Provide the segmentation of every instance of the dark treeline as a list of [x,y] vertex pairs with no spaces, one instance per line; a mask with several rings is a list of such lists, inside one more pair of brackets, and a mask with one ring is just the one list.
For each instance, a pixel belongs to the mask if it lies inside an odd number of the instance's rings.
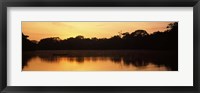
[[83,38],[85,37],[80,35],[73,38],[73,37],[62,40],[58,37],[53,37],[41,39],[39,42],[34,41],[30,41],[27,36],[22,33],[22,44],[23,48],[22,49],[26,51],[27,50],[113,50],[118,49],[116,50],[121,50],[128,49],[126,50],[138,49],[142,49],[161,50],[178,50],[178,24],[179,23],[175,22],[170,24],[166,27],[168,29],[167,30],[163,32],[158,31],[151,34],[148,33],[144,30],[137,30],[131,33],[126,32],[119,35],[116,35],[110,38],[95,38],[97,37],[91,38]]

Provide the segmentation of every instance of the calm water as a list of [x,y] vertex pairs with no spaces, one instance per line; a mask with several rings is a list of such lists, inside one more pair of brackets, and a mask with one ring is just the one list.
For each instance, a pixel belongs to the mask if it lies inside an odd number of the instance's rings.
[[145,51],[137,50],[139,51],[125,50],[73,50],[55,50],[53,51],[41,51],[23,52],[22,59],[22,70],[25,71],[178,71],[178,53],[176,52],[164,51]]

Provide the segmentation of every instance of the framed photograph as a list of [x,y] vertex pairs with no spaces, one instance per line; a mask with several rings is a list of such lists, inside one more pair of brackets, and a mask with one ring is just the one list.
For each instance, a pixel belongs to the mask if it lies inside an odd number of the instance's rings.
[[168,92],[177,93],[199,93],[199,57],[199,28],[200,22],[199,17],[200,5],[199,0],[114,0],[47,0],[43,1],[39,0],[5,0],[0,2],[0,25],[1,30],[0,35],[0,49],[1,53],[0,60],[1,65],[0,74],[1,93],[12,93],[51,92],[55,93],[64,92],[74,93],[91,92],[99,92],[106,93],[110,92],[145,93],[164,93]]

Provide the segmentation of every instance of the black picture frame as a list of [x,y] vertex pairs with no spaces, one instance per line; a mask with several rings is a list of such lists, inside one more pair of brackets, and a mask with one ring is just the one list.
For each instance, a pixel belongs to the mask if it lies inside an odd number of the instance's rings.
[[[1,27],[0,34],[0,69],[0,91],[3,93],[36,93],[34,92],[41,93],[65,93],[63,92],[72,93],[80,93],[84,92],[93,93],[93,92],[98,93],[102,92],[103,93],[115,92],[118,93],[173,93],[198,93],[200,92],[199,87],[200,82],[199,73],[199,66],[200,68],[199,60],[198,56],[200,51],[198,47],[199,47],[200,33],[199,34],[200,26],[200,0],[1,0],[0,3],[0,29]],[[70,86],[66,87],[52,86],[51,87],[47,86],[39,86],[35,87],[27,86],[7,86],[7,7],[69,7],[67,6],[74,7],[89,7],[87,6],[96,7],[193,7],[193,23],[194,21],[193,32],[193,51],[194,55],[193,59],[194,75],[194,86],[160,86],[141,86],[143,87],[135,86],[131,87],[131,86],[87,86],[75,86],[77,87]]]

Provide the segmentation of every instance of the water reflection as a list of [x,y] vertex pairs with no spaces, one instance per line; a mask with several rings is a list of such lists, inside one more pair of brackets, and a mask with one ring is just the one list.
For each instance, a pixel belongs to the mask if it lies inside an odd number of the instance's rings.
[[123,70],[128,71],[132,71],[136,70],[143,71],[149,70],[150,71],[156,70],[157,71],[177,71],[178,69],[178,53],[176,52],[160,51],[64,51],[66,52],[60,51],[38,51],[34,52],[23,52],[22,65],[23,72],[24,71],[54,71],[61,71],[65,70],[70,71],[100,71],[118,71]]

